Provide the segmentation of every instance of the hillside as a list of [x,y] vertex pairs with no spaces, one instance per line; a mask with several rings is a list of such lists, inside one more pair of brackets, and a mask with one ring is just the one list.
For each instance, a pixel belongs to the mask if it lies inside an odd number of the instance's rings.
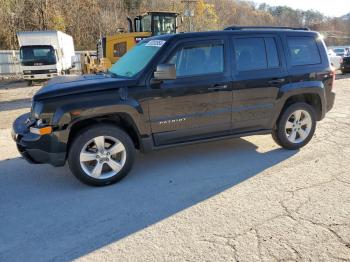
[[349,13],[341,17],[341,19],[349,21],[350,19],[350,11]]
[[[101,36],[117,34],[118,28],[127,28],[126,16],[134,17],[147,11],[153,10],[164,11],[174,11],[180,14],[184,14],[186,8],[182,0],[172,0],[168,1],[160,0],[79,0],[72,1],[62,0],[33,0],[29,1],[7,0],[0,0],[0,24],[5,26],[0,27],[0,49],[18,49],[16,32],[21,31],[46,30],[59,30],[73,36],[76,50],[90,50],[96,48],[96,42]],[[306,11],[298,10],[285,6],[270,6],[266,4],[257,4],[252,1],[232,0],[197,0],[197,3],[191,2],[190,9],[194,11],[195,16],[191,18],[184,17],[183,22],[179,24],[179,31],[185,32],[190,28],[194,31],[217,30],[233,25],[281,26],[302,27],[308,27],[314,30],[325,32],[333,37],[325,39],[328,45],[341,45],[348,44],[350,33],[350,13],[342,19],[328,17],[317,11],[311,10]]]

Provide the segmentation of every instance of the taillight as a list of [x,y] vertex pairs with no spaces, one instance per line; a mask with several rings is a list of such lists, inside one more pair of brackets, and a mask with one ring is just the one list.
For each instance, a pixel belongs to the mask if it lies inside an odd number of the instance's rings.
[[340,60],[340,64],[344,63],[343,62],[343,58],[341,56]]

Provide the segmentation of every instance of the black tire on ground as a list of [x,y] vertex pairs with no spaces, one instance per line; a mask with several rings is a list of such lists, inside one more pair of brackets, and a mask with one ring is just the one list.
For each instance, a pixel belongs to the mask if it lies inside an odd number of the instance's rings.
[[282,147],[281,141],[280,141],[278,136],[277,133],[276,129],[274,129],[271,134],[273,139],[276,144]]
[[[113,184],[121,180],[128,174],[132,167],[134,161],[135,155],[135,149],[134,144],[129,135],[121,129],[113,125],[109,124],[97,124],[88,127],[80,131],[75,137],[70,147],[68,157],[68,161],[70,169],[75,176],[77,178],[82,182],[88,185],[97,186],[104,186]],[[103,179],[101,178],[95,178],[88,175],[83,169],[80,163],[80,154],[85,144],[92,139],[101,136],[105,136],[114,138],[119,140],[123,145],[125,149],[126,153],[126,160],[124,165],[120,171],[115,175],[111,177]]]
[[29,86],[33,86],[33,81],[31,80],[27,80],[27,85]]
[[[275,128],[272,132],[272,137],[277,144],[286,149],[291,150],[296,150],[303,147],[309,143],[313,136],[315,131],[316,125],[316,113],[314,108],[310,105],[306,103],[300,102],[292,104],[285,109],[281,114]],[[293,112],[298,110],[303,110],[309,113],[311,117],[311,121],[312,125],[309,133],[307,137],[302,141],[298,143],[292,143],[288,138],[285,129],[286,124],[289,118]]]

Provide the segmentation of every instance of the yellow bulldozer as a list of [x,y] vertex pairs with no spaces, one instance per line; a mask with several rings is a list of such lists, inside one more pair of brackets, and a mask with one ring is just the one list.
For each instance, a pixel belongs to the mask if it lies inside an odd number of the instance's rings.
[[165,34],[177,33],[177,21],[178,13],[170,12],[148,12],[142,15],[136,16],[133,20],[129,17],[127,18],[128,22],[128,33],[121,29],[117,30],[119,31],[116,35],[103,37],[98,40],[96,54],[84,53],[82,59],[82,70],[83,74],[88,74],[92,73],[105,72],[121,57],[135,45],[139,42],[148,37]]

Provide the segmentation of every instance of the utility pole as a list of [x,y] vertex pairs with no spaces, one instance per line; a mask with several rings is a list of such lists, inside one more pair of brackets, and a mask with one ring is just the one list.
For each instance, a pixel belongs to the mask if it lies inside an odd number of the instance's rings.
[[196,5],[194,4],[198,1],[196,0],[181,0],[181,3],[183,3],[185,7],[184,10],[184,17],[186,17],[188,18],[189,26],[188,30],[189,32],[193,31],[192,24],[192,18],[193,18],[195,14],[194,13],[194,9],[190,7],[192,6],[190,5]]

